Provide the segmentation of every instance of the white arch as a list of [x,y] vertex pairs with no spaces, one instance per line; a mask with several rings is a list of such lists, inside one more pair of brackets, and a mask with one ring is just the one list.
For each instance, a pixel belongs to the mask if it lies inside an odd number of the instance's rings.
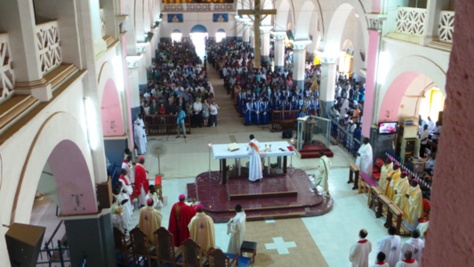
[[309,0],[307,0],[302,4],[300,9],[296,11],[295,25],[294,30],[295,40],[307,40],[309,39],[310,27],[312,19],[313,14],[315,11],[315,5]]
[[[385,80],[380,89],[380,96],[384,97],[378,101],[376,114],[379,114],[372,119],[375,121],[385,116],[385,111],[382,110],[382,106],[385,106],[384,110],[387,109],[391,115],[391,120],[398,117],[400,104],[408,87],[406,86],[397,86],[400,82],[400,77],[404,77],[411,73],[413,77],[422,74],[432,80],[440,89],[446,97],[446,92],[445,88],[446,82],[446,70],[429,58],[420,56],[409,56],[400,59],[393,63],[386,75]],[[411,84],[411,81],[407,81],[406,84]],[[420,92],[426,88],[420,88]],[[387,108],[387,106],[393,106],[392,108]]]
[[283,0],[281,1],[280,1],[277,7],[277,15],[275,16],[274,23],[274,31],[285,31],[287,30],[287,26],[289,14],[290,11],[291,13],[291,6],[289,0]]
[[331,18],[331,20],[325,32],[324,45],[324,50],[329,56],[333,56],[337,57],[341,48],[342,37],[346,22],[349,16],[353,11],[358,14],[362,29],[364,44],[364,50],[366,50],[368,43],[368,31],[366,30],[368,27],[367,21],[364,15],[365,13],[363,7],[358,4],[354,6],[348,3],[343,3],[336,9]]
[[[89,198],[92,196],[91,200],[95,203],[94,207],[88,206],[86,211],[92,213],[97,211],[97,203],[96,205],[94,182],[92,169],[93,167],[91,153],[87,139],[79,122],[71,115],[63,112],[59,112],[53,114],[45,120],[37,132],[28,152],[27,157],[24,163],[12,210],[11,222],[29,223],[36,190],[43,169],[48,159],[48,157],[60,142],[66,140],[72,141],[80,150],[88,167],[89,177],[70,177],[74,179],[89,179],[87,180],[82,180],[86,185],[90,185],[87,191],[76,193],[82,193]],[[61,135],[58,134],[58,129],[61,129]]]

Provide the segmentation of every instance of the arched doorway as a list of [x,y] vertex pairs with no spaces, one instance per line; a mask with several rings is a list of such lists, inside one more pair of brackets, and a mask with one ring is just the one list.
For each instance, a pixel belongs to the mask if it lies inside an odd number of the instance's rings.
[[196,53],[201,60],[204,60],[206,47],[206,41],[208,37],[208,32],[206,27],[200,24],[197,24],[191,28],[190,35],[190,37],[195,47],[195,49]]
[[226,33],[224,29],[220,29],[216,32],[215,39],[216,37],[216,42],[218,43],[225,39],[226,37]]
[[171,39],[172,43],[177,42],[178,42],[178,43],[182,41],[182,34],[180,30],[175,29],[171,34]]

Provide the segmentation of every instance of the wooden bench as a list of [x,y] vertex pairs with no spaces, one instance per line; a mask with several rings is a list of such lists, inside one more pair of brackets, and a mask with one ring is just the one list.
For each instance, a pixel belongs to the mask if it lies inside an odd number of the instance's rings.
[[369,194],[371,185],[372,186],[377,186],[376,182],[374,181],[372,177],[367,174],[361,172],[359,176],[360,176],[359,182],[358,185],[358,193],[365,193]]
[[359,169],[354,163],[351,163],[349,173],[349,178],[348,183],[353,183],[355,182],[353,189],[356,189],[357,187],[360,170]]
[[369,192],[368,197],[368,201],[367,203],[369,208],[373,210],[376,214],[377,209],[377,205],[380,195],[384,195],[382,191],[377,187],[375,186],[371,186]]
[[383,210],[385,206],[388,213],[390,203],[391,204],[393,204],[391,200],[391,199],[384,195],[379,195],[378,202],[378,204],[376,214],[376,218],[382,217],[383,215]]
[[[391,227],[389,226],[394,226],[396,229],[396,234],[399,235],[400,235],[400,230],[402,222],[402,218],[403,212],[399,207],[392,203],[388,207],[387,217],[386,222],[384,226],[387,228]],[[395,225],[393,225],[393,221],[395,218]]]

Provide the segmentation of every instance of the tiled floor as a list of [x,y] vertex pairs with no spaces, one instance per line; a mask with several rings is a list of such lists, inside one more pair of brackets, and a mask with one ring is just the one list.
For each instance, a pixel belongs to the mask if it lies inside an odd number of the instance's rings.
[[[221,87],[222,81],[214,79],[216,76],[215,72],[210,72],[211,81],[216,91],[216,99],[221,108],[218,118],[220,124],[216,127],[192,128],[192,133],[187,139],[163,136],[154,137],[149,139],[149,148],[155,142],[160,142],[166,147],[166,151],[160,155],[161,171],[164,175],[163,178],[164,206],[162,210],[163,218],[163,226],[167,227],[172,204],[177,201],[178,195],[186,192],[186,184],[194,181],[197,174],[208,171],[210,165],[212,170],[218,170],[219,166],[218,160],[210,160],[209,141],[215,144],[228,143],[235,138],[236,142],[247,142],[250,133],[254,133],[258,141],[281,141],[281,133],[271,133],[268,128],[257,126],[244,126],[232,106],[231,98],[223,92]],[[384,219],[376,219],[373,212],[366,207],[366,196],[350,189],[353,186],[346,183],[349,171],[348,167],[352,160],[351,156],[345,153],[338,146],[331,146],[334,155],[329,176],[329,188],[334,201],[334,209],[325,215],[293,220],[302,220],[314,241],[331,267],[344,267],[349,266],[348,256],[351,245],[358,240],[358,233],[361,228],[367,229],[369,233],[368,238],[372,243],[373,250],[370,256],[370,263],[375,262],[376,250],[376,241],[386,235],[386,230],[383,226]],[[300,159],[295,155],[291,162],[294,167],[304,170],[309,174],[314,173],[319,161],[315,159]],[[226,251],[229,240],[225,223],[215,224],[216,238],[216,245]],[[54,228],[58,223],[45,220],[47,216],[41,216],[44,211],[44,204],[36,205],[32,216],[32,223]],[[153,177],[158,171],[158,158],[147,153],[145,165]],[[133,219],[135,224],[139,218],[136,210]],[[273,239],[280,237],[279,233],[274,233]],[[280,266],[276,264],[272,266]]]

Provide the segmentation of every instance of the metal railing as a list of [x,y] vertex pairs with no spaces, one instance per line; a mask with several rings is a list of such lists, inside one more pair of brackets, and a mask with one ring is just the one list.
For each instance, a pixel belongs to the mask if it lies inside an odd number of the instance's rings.
[[347,150],[347,152],[351,154],[352,156],[356,157],[357,152],[361,145],[361,136],[356,136],[352,133],[349,132],[344,126],[339,123],[335,119],[331,119],[331,135],[338,145],[340,145]]
[[69,249],[67,245],[62,244],[61,240],[57,240],[57,246],[55,247],[49,248],[45,248],[41,250],[40,251],[38,260],[36,266],[55,266],[66,267],[65,263],[70,263],[70,258]]

